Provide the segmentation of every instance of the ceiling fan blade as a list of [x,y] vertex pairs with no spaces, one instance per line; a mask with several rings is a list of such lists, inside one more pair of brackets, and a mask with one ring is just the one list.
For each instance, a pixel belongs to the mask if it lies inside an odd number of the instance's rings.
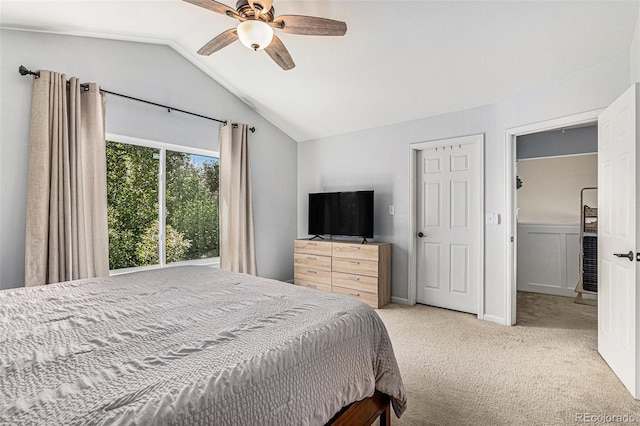
[[238,14],[236,10],[224,4],[218,2],[214,0],[182,0],[184,1],[206,9],[215,12],[229,16],[236,19],[240,19],[240,15]]
[[282,15],[274,19],[271,25],[287,33],[303,35],[326,36],[344,36],[347,30],[347,26],[345,22],[333,20],[325,18],[296,15]]
[[295,67],[295,64],[288,51],[280,39],[274,34],[271,42],[265,49],[266,53],[284,70],[289,70]]
[[204,56],[207,56],[227,46],[232,43],[238,39],[237,31],[235,27],[220,34],[203,46],[197,53]]

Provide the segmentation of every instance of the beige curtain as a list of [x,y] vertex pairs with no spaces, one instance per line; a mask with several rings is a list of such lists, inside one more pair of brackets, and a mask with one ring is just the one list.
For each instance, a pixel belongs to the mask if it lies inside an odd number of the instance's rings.
[[108,245],[104,111],[104,98],[96,84],[88,84],[88,91],[82,88],[77,78],[71,78],[67,85],[66,75],[47,71],[40,71],[40,77],[35,79],[33,84],[27,207],[26,221],[25,286],[32,286],[75,279],[108,275]]
[[248,126],[244,124],[232,124],[228,122],[221,126],[220,133],[220,185],[219,194],[220,198],[219,215],[220,265],[222,269],[256,275],[254,232],[251,183],[248,147]]

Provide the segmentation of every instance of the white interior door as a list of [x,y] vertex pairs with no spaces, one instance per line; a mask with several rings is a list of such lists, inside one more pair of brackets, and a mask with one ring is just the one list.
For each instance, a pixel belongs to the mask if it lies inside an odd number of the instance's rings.
[[416,169],[417,241],[417,302],[429,305],[473,313],[478,313],[478,289],[481,281],[482,237],[482,193],[483,183],[482,160],[482,147],[483,135],[437,141],[418,152]]
[[638,320],[638,270],[637,266],[638,232],[637,223],[640,218],[638,211],[636,192],[637,187],[638,99],[640,85],[636,84],[606,109],[598,118],[598,206],[599,210],[598,257],[598,351],[635,398],[640,398],[640,378],[638,366],[638,342],[637,338]]

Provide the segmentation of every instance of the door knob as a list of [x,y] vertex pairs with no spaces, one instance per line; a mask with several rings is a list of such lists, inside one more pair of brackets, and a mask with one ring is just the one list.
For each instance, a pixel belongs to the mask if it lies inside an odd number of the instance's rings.
[[633,261],[634,256],[632,251],[629,251],[629,252],[625,254],[623,253],[614,253],[614,256],[621,258],[627,258],[631,261]]
[[422,238],[423,237],[426,235],[422,232],[419,232],[418,235],[418,237]]

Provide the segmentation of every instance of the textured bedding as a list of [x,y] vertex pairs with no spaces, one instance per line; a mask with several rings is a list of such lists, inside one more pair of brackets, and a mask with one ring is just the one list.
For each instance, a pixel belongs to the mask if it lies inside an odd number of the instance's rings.
[[59,424],[82,425],[98,424],[271,425],[322,425],[343,407],[373,394],[375,389],[390,395],[396,415],[401,416],[406,404],[404,388],[386,329],[374,310],[357,300],[266,279],[200,266],[161,269],[103,278],[94,278],[38,287],[0,291],[0,424]]

